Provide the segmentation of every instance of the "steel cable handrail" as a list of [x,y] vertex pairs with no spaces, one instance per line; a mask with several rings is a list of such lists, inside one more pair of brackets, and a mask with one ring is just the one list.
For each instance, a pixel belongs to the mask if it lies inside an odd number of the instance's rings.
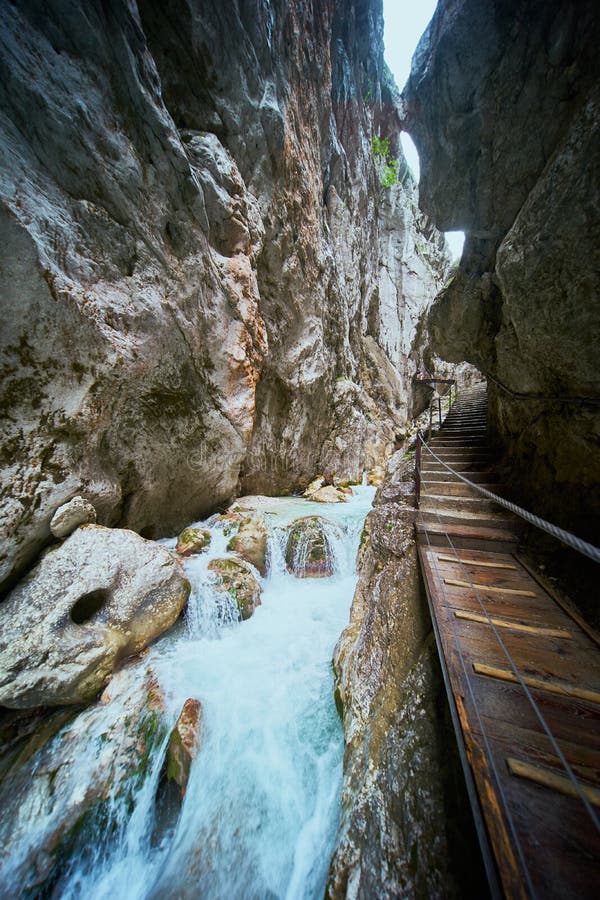
[[600,562],[600,549],[567,531],[482,487],[468,479],[448,465],[436,454],[425,440],[423,434],[419,431],[417,437],[428,452],[446,469],[452,474],[487,498],[519,516],[525,520],[581,553],[596,562]]
[[[600,822],[571,767],[565,757],[520,671],[502,638],[478,592],[470,572],[464,564],[447,530],[445,536],[460,565],[506,659],[546,735],[563,768],[596,829],[600,832]],[[600,561],[600,550],[592,545],[500,497],[470,481],[440,459],[425,441],[420,429],[416,438],[439,463],[451,473],[490,499],[558,538],[596,561]],[[457,646],[468,688],[473,702],[476,715],[482,725],[470,682],[470,679],[458,641]],[[507,814],[506,800],[500,781],[494,771]],[[443,526],[439,510],[435,511],[439,525]],[[517,838],[517,848],[523,862],[522,849]],[[516,837],[512,818],[509,814],[510,827]],[[429,549],[433,549],[426,529],[425,529]],[[487,735],[482,727],[484,742],[488,745]],[[526,876],[529,881],[529,874],[525,865]],[[437,571],[437,562],[433,562]]]

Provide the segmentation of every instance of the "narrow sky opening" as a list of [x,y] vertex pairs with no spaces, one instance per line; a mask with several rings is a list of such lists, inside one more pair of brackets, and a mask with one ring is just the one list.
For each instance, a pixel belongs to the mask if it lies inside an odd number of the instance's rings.
[[454,260],[461,258],[462,254],[465,237],[464,231],[449,231],[445,233],[445,238]]
[[405,132],[401,132],[400,137],[402,148],[407,161],[418,184],[420,174],[420,169],[418,152],[414,143],[409,134]]
[[[385,46],[385,58],[401,91],[410,75],[412,57],[419,41],[434,13],[437,5],[437,0],[421,0],[417,3],[400,3],[396,0],[384,0]],[[417,182],[420,176],[419,158],[415,145],[408,134],[402,132],[400,137],[404,154]],[[446,232],[446,239],[454,259],[461,257],[464,240],[464,232]]]
[[432,17],[437,5],[437,0],[421,0],[417,3],[400,3],[396,0],[384,0],[385,46],[385,57],[400,90],[404,87],[410,73],[411,60],[420,38]]

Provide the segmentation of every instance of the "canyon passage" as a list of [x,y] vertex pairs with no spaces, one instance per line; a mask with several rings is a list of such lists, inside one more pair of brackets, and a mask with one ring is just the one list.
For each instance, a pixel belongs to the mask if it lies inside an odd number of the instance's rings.
[[[416,47],[406,84],[396,84],[391,69],[397,8],[379,0],[101,0],[0,0],[0,895],[14,897],[369,898],[592,895],[597,876],[598,714],[597,566],[600,505],[600,276],[599,15],[592,0],[439,0]],[[411,135],[419,162],[417,177],[405,157],[401,135]],[[444,235],[465,234],[458,259]],[[498,505],[494,493],[534,516]]]

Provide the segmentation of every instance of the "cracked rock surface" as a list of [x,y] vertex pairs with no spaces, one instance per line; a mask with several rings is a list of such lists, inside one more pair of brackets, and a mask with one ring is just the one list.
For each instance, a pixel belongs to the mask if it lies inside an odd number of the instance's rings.
[[[282,493],[323,470],[351,479],[382,461],[411,412],[411,377],[420,361],[423,310],[442,285],[448,261],[441,237],[417,207],[415,187],[401,155],[396,91],[384,69],[381,8],[377,0],[213,4],[205,0],[112,0],[73,4],[63,0],[25,0],[0,7],[0,291],[2,391],[0,584],[11,585],[50,539],[49,522],[54,509],[81,493],[95,506],[100,524],[130,527],[150,538],[172,533],[243,493]],[[391,152],[401,160],[402,183],[385,190],[371,147],[372,134],[391,137]]]
[[514,493],[534,510],[596,542],[600,509],[600,481],[597,461],[600,448],[600,382],[597,350],[600,338],[600,104],[598,48],[600,25],[596,4],[524,0],[496,3],[486,0],[441,1],[417,51],[403,98],[405,122],[419,149],[422,166],[420,203],[439,228],[466,230],[466,243],[459,270],[433,305],[429,320],[433,349],[448,361],[469,360],[488,376],[490,391],[490,425],[511,467]]

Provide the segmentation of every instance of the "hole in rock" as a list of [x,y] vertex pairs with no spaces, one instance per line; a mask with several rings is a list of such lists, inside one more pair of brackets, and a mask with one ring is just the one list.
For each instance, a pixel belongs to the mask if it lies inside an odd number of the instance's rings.
[[445,234],[446,241],[449,247],[453,260],[458,260],[461,258],[466,234],[462,231],[447,231]]
[[405,132],[400,132],[400,139],[405,158],[417,184],[419,183],[420,175],[420,168],[419,155],[416,147],[411,137]]
[[71,619],[76,624],[83,624],[91,620],[105,605],[109,599],[109,591],[105,589],[100,589],[86,593],[77,600],[71,610]]

